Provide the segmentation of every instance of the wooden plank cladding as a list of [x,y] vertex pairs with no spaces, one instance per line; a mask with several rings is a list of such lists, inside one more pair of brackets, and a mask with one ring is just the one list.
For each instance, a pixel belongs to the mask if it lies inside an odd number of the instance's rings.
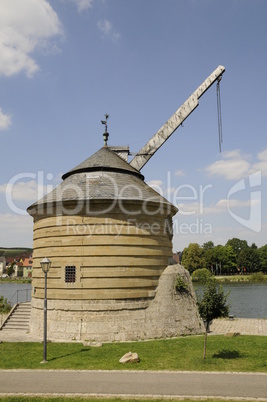
[[128,256],[130,252],[134,256],[162,256],[169,255],[169,247],[156,247],[140,246],[140,247],[128,245],[120,246],[116,247],[112,246],[97,247],[93,245],[91,246],[78,245],[74,247],[70,246],[61,246],[55,247],[51,246],[41,247],[35,249],[35,257],[42,257],[44,248],[48,248],[50,255],[53,255],[53,257],[60,257],[63,255],[66,257],[71,257],[76,254],[77,255],[83,255],[83,257],[103,257],[103,248],[104,250],[105,256]]
[[[154,296],[154,289],[139,288],[141,289],[97,289],[91,290],[81,291],[81,289],[67,289],[50,289],[47,294],[48,299],[61,300],[107,300],[130,299],[137,299],[150,298]],[[38,298],[44,298],[44,289],[38,289],[33,297]],[[67,310],[67,304],[66,307]]]
[[[153,267],[107,267],[92,267],[84,266],[80,268],[80,281],[82,282],[88,278],[114,278],[127,277],[131,278],[136,276],[137,277],[151,277],[157,276],[163,272],[164,268],[160,269],[156,269]],[[62,279],[62,274],[64,267],[56,268],[52,267],[49,272],[49,279]],[[40,268],[39,270],[35,268],[33,278],[37,278],[42,279],[44,278],[43,272]]]
[[[33,284],[35,291],[34,297],[42,298],[44,282],[44,276],[40,268],[40,262],[45,256],[51,260],[51,268],[48,274],[48,289],[50,298],[75,300],[110,299],[127,299],[150,298],[152,293],[157,287],[159,277],[167,265],[172,254],[172,248],[168,214],[158,214],[152,213],[140,214],[140,206],[132,202],[127,205],[128,210],[132,208],[132,214],[127,215],[116,207],[108,214],[64,216],[52,216],[36,217],[34,225],[34,261]],[[71,267],[75,273],[75,278],[70,277],[66,283],[65,267]],[[151,207],[149,211],[153,212],[157,209]],[[97,203],[95,207],[97,211]]]
[[126,236],[128,235],[120,236],[105,236],[107,235],[89,237],[81,235],[71,236],[64,236],[62,233],[57,236],[48,235],[46,236],[42,236],[42,233],[37,232],[34,239],[35,249],[42,247],[58,246],[62,247],[77,246],[83,245],[84,246],[110,246],[108,245],[117,246],[147,246],[156,247],[160,244],[163,246],[170,247],[169,241],[165,237],[153,236]]
[[[154,289],[158,283],[158,276],[146,277],[138,278],[140,277],[110,278],[85,278],[80,282],[76,282],[72,284],[66,284],[65,282],[63,287],[62,284],[62,280],[57,278],[51,278],[50,276],[47,285],[47,289],[56,289],[60,288],[65,289],[69,289],[70,293],[74,289],[80,289],[81,292],[86,292],[91,289],[120,289],[125,288],[136,289],[141,287],[145,288],[149,287]],[[42,290],[44,287],[44,279],[39,277],[38,285]]]
[[60,227],[74,225],[82,225],[86,224],[91,225],[97,225],[101,224],[110,225],[116,226],[116,224],[121,225],[133,225],[138,222],[139,223],[153,222],[158,220],[157,215],[145,215],[137,217],[139,215],[130,216],[126,216],[120,212],[117,214],[111,214],[99,216],[67,216],[47,217],[44,223],[43,219],[38,220],[35,224],[34,230],[46,227]]
[[[81,235],[89,238],[93,236],[119,236],[123,235],[134,236],[165,236],[165,225],[161,225],[157,222],[145,222],[138,224],[134,225],[130,224],[126,225],[127,224],[118,225],[120,224],[112,225],[101,224],[97,225],[93,224],[91,225],[87,224],[63,225],[64,226],[47,227],[34,230],[34,238],[43,237],[49,237],[50,235],[59,236],[57,235],[66,236],[77,236]],[[42,231],[39,233],[40,229]]]

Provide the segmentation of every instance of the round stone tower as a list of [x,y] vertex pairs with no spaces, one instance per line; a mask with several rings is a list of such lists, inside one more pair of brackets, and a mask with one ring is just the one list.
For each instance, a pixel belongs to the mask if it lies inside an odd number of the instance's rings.
[[146,184],[143,175],[129,164],[110,147],[104,146],[100,150],[76,167],[62,176],[63,182],[50,193],[29,207],[28,212],[34,219],[32,310],[30,325],[30,332],[41,335],[43,330],[43,320],[44,276],[39,262],[46,256],[52,263],[48,276],[47,288],[48,306],[48,337],[59,339],[82,339],[119,340],[144,338],[144,322],[151,319],[147,313],[147,309],[154,298],[161,274],[169,264],[172,257],[172,218],[178,209]]

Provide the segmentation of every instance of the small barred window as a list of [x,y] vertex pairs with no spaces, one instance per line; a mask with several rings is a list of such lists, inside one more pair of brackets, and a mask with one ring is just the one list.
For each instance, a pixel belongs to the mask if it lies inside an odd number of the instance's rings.
[[74,266],[65,266],[65,283],[74,283],[76,280],[76,267]]

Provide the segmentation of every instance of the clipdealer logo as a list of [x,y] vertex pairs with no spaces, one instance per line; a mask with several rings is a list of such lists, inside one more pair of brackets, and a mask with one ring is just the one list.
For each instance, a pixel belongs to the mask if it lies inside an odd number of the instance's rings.
[[243,226],[255,232],[261,232],[261,191],[259,187],[261,186],[261,172],[259,171],[248,176],[248,181],[250,193],[250,198],[249,205],[250,209],[249,218],[242,217],[236,213],[231,210],[231,197],[240,191],[244,191],[248,189],[245,179],[239,181],[232,187],[228,193],[227,200],[227,206],[229,214],[239,223]]

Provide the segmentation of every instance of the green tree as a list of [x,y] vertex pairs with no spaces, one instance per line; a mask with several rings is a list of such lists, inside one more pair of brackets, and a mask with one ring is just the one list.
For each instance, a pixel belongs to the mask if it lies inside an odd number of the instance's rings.
[[14,272],[14,265],[17,264],[13,261],[11,264],[11,265],[8,266],[7,271],[8,276],[11,276]]
[[241,271],[246,273],[257,272],[261,270],[261,264],[260,253],[258,249],[254,247],[250,247],[248,248],[240,251],[237,262],[238,266]]
[[204,252],[202,248],[196,243],[190,243],[188,247],[183,250],[182,260],[182,264],[190,273],[191,274],[197,269],[206,267],[206,262],[204,256]]
[[204,243],[202,247],[204,251],[204,256],[206,263],[206,268],[210,270],[212,270],[214,257],[214,243],[211,241],[207,241],[209,242]]
[[258,249],[262,272],[267,273],[267,244]]
[[212,250],[214,247],[214,243],[211,241],[207,241],[209,242],[205,242],[202,247],[204,250]]
[[229,274],[234,272],[236,268],[236,256],[233,250],[232,246],[228,245],[227,244],[224,248],[224,257],[222,262],[223,266],[222,271],[223,273],[227,273]]
[[207,280],[207,281],[204,287],[203,297],[198,303],[198,307],[200,315],[204,321],[205,327],[204,350],[203,357],[205,360],[206,356],[207,334],[212,320],[221,317],[227,316],[229,312],[229,308],[227,304],[227,300],[228,294],[225,296],[222,286],[212,277]]
[[231,246],[229,245],[224,246],[220,245],[219,245],[215,247],[214,246],[212,257],[213,270],[214,270],[216,274],[222,274],[231,273],[235,270],[236,264],[236,257]]
[[232,238],[227,241],[226,246],[231,246],[235,255],[236,255],[236,258],[238,258],[238,256],[241,250],[243,250],[249,248],[249,247],[246,240],[241,240],[237,238]]

